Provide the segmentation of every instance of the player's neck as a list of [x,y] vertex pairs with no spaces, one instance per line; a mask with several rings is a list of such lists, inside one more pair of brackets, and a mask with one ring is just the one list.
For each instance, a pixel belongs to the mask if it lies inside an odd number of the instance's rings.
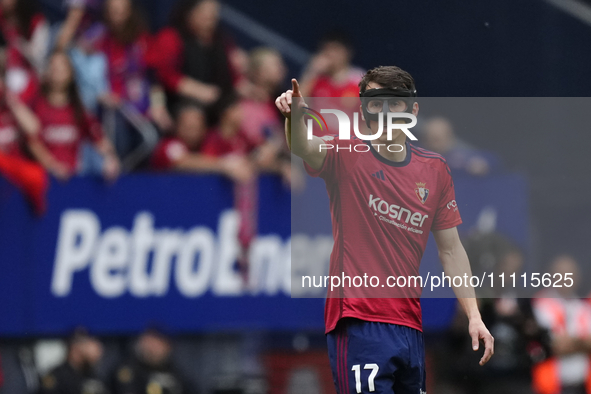
[[396,138],[391,141],[382,142],[378,141],[372,141],[372,145],[379,155],[390,161],[397,162],[403,162],[406,158],[407,153],[406,140],[406,135],[402,134]]

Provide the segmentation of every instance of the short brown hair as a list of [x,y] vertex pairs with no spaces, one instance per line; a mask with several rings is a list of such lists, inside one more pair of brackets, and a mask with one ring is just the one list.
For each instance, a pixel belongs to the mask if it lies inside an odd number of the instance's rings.
[[372,82],[379,84],[385,88],[395,89],[398,88],[402,88],[410,90],[415,90],[415,83],[413,77],[407,72],[396,66],[380,66],[368,71],[361,80],[358,85],[361,93],[365,92],[369,83]]

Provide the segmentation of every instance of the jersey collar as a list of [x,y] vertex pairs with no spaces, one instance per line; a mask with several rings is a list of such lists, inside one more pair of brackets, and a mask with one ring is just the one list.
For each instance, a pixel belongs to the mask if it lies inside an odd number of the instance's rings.
[[376,151],[370,141],[365,140],[365,143],[369,145],[370,150],[374,157],[383,163],[393,167],[403,167],[409,164],[411,160],[412,151],[408,142],[405,142],[405,148],[407,153],[404,161],[400,162],[392,161],[385,158]]

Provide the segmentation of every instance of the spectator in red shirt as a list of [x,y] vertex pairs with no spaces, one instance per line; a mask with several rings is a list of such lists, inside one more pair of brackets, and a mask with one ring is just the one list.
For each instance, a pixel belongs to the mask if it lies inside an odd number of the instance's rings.
[[16,97],[8,92],[5,83],[5,52],[1,49],[0,54],[0,176],[3,176],[21,190],[32,204],[35,211],[39,214],[45,210],[45,196],[47,188],[47,176],[44,170],[36,163],[30,161],[21,153],[22,132],[28,134],[35,133],[39,128],[39,124],[33,113]]
[[[97,49],[104,54],[107,60],[107,67],[106,74],[102,77],[107,81],[104,85],[109,86],[108,90],[100,95],[99,100],[102,104],[114,111],[115,144],[120,157],[125,157],[137,148],[143,141],[139,127],[146,127],[150,119],[155,121],[161,129],[168,129],[172,122],[166,110],[165,103],[157,100],[150,100],[150,83],[148,75],[147,56],[151,40],[142,11],[130,0],[105,0],[104,5],[104,27],[95,43]],[[149,130],[154,135],[158,135],[155,130]],[[78,74],[83,74],[85,70],[79,70]],[[136,122],[139,117],[143,122]]]
[[169,93],[170,104],[174,106],[179,99],[186,98],[196,100],[206,107],[209,124],[214,124],[219,115],[221,106],[225,98],[233,93],[236,76],[231,66],[230,60],[241,56],[231,56],[236,48],[228,37],[219,27],[219,2],[215,0],[180,0],[173,16],[171,26],[162,30],[156,37],[150,52],[149,63],[156,71],[157,76]]
[[[280,150],[275,139],[266,137],[264,129],[256,132],[246,133],[245,124],[249,124],[247,120],[252,114],[246,110],[252,108],[247,101],[231,95],[225,102],[218,125],[210,130],[199,150],[207,156],[229,159],[236,157],[241,157],[246,159],[253,171],[277,172],[283,174],[285,161],[281,161]],[[250,182],[250,177],[245,181]]]
[[[219,158],[223,160],[235,160],[239,158],[246,160],[246,164],[253,175],[259,170],[278,170],[282,167],[278,163],[277,156],[271,156],[270,160],[264,159],[266,148],[273,142],[254,139],[245,133],[243,126],[245,115],[243,103],[235,97],[231,97],[226,103],[225,109],[221,113],[219,125],[210,132],[203,143],[201,150],[205,155]],[[238,239],[241,247],[238,259],[238,263],[245,280],[248,280],[248,256],[251,244],[257,232],[258,204],[258,180],[252,176],[234,184],[234,205],[240,216],[240,223],[238,231]]]
[[252,178],[252,172],[245,158],[241,157],[236,157],[223,160],[216,157],[207,156],[199,151],[207,133],[207,124],[204,110],[197,104],[188,101],[180,104],[176,114],[176,130],[174,136],[163,139],[155,149],[152,159],[152,167],[158,170],[172,170],[203,173],[217,173],[227,176],[234,181],[243,181]]
[[34,132],[38,123],[31,123],[29,110],[15,97],[6,92],[4,79],[0,80],[0,152],[6,156],[22,158],[23,156],[21,149],[22,135],[19,129],[29,126]]
[[119,175],[120,165],[112,144],[104,134],[98,121],[85,111],[78,94],[71,64],[67,55],[62,52],[56,52],[50,57],[48,70],[42,85],[42,95],[36,102],[33,108],[41,124],[40,131],[29,137],[29,148],[37,160],[52,174],[61,180],[66,180],[79,171],[79,159],[81,142],[86,139],[91,140],[103,158],[102,173],[109,180],[115,179]]
[[132,104],[136,109],[145,114],[149,106],[149,86],[146,59],[150,42],[150,37],[148,33],[146,23],[138,7],[130,0],[106,0],[104,4],[104,22],[107,30],[98,43],[98,47],[108,58],[108,77],[110,85],[110,92],[105,96],[105,101],[112,105],[119,105],[122,101]]
[[208,134],[201,149],[204,154],[214,157],[220,157],[228,155],[236,155],[245,156],[252,152],[256,147],[255,142],[246,136],[242,126],[244,113],[241,106],[241,101],[234,97],[227,104],[221,115],[219,125],[213,128]]
[[304,97],[359,97],[359,92],[358,84],[365,71],[351,65],[352,56],[354,52],[352,43],[348,37],[343,33],[338,31],[328,33],[321,41],[318,52],[314,56],[306,69],[302,78],[301,89]]
[[2,0],[0,4],[0,28],[7,43],[6,68],[6,77],[9,90],[18,95],[25,103],[31,103],[38,93],[39,85],[37,75],[41,73],[44,67],[49,43],[49,25],[44,16],[38,10],[38,6],[35,0]]
[[37,132],[39,128],[39,124],[33,112],[20,101],[17,96],[7,91],[5,81],[3,77],[5,74],[4,62],[0,59],[0,152],[5,155],[14,158],[25,158],[22,152],[23,135],[21,131],[25,131],[25,135],[29,135]]

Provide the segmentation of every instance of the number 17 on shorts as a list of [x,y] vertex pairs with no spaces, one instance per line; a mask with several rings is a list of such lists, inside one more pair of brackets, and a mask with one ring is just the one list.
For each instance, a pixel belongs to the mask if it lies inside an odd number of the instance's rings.
[[[378,365],[374,363],[370,363],[363,365],[365,370],[369,369],[371,372],[367,379],[368,392],[375,392],[375,378],[378,373],[379,369]],[[354,372],[355,382],[355,388],[357,393],[362,393],[361,374],[361,364],[356,364],[350,369]]]
[[371,393],[380,394],[426,394],[423,334],[419,331],[406,326],[384,323],[363,321],[356,319],[342,319],[336,329],[327,334],[327,343],[335,387],[338,394],[367,394]]

